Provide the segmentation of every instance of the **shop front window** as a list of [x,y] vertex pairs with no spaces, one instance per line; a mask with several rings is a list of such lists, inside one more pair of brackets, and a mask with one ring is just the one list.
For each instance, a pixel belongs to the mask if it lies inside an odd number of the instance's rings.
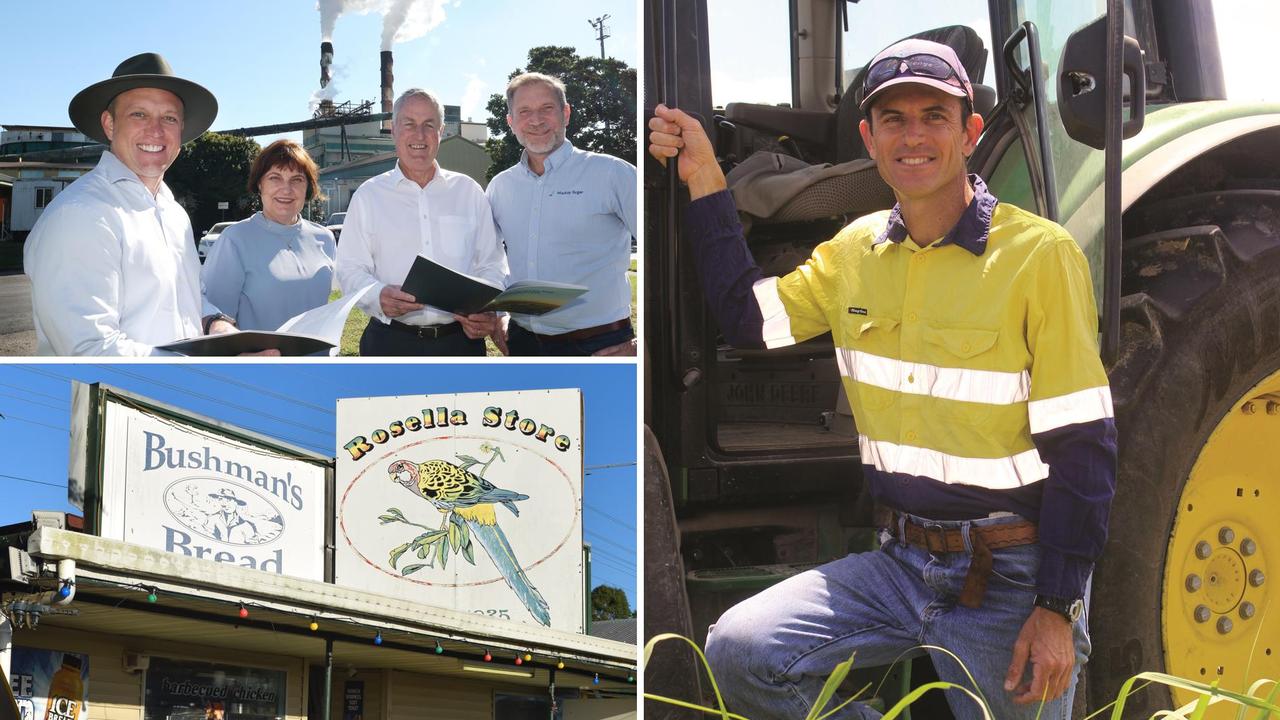
[[286,673],[281,671],[239,667],[205,662],[153,658],[147,672],[144,720],[283,720],[285,713],[285,695]]

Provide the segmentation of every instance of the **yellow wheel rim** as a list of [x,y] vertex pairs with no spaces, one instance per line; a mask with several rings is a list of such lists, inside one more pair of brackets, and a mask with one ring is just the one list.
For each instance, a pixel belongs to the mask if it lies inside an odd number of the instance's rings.
[[[1238,401],[1209,437],[1185,485],[1176,514],[1164,580],[1163,624],[1167,671],[1173,675],[1207,683],[1217,682],[1221,688],[1244,693],[1258,678],[1280,679],[1280,607],[1276,607],[1274,587],[1280,582],[1280,472],[1280,375],[1277,371]],[[1239,706],[1223,702],[1212,707],[1206,717],[1233,718]],[[1198,695],[1175,689],[1175,701],[1179,706],[1196,700]],[[1266,685],[1262,691],[1263,698],[1272,688]]]

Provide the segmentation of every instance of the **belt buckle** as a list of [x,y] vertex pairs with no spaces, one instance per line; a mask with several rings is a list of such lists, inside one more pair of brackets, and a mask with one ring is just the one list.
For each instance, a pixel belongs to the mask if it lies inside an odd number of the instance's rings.
[[[948,552],[946,540],[946,528],[936,523],[929,522],[920,524],[924,534],[925,547],[932,553],[943,553]],[[937,549],[934,548],[934,544],[931,540],[932,536],[931,532],[936,530],[938,539]]]
[[439,336],[439,330],[438,326],[432,325],[420,326],[418,332],[420,339],[437,339]]

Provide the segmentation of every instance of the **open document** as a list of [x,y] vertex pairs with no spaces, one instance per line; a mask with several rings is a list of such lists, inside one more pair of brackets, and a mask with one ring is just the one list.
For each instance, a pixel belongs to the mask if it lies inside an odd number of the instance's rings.
[[584,294],[588,290],[584,286],[543,281],[526,280],[517,282],[504,290],[485,281],[453,270],[422,256],[417,256],[403,284],[401,290],[414,296],[417,302],[457,314],[464,315],[489,311],[501,311],[532,315],[540,315],[556,309]]
[[291,318],[274,331],[238,331],[215,335],[208,335],[176,341],[158,348],[189,356],[233,356],[248,352],[257,352],[270,349],[278,350],[282,356],[299,356],[327,352],[331,355],[337,354],[346,321],[355,304],[374,286],[370,284],[361,290]]

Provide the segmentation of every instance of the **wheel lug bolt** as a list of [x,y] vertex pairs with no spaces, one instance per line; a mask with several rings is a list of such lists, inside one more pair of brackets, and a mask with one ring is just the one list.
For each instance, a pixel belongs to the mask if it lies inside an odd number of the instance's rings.
[[1194,618],[1197,622],[1202,623],[1207,622],[1210,618],[1210,609],[1203,605],[1198,605],[1194,611]]
[[1218,534],[1219,543],[1226,545],[1232,543],[1235,537],[1234,531],[1229,527],[1224,526],[1220,530]]
[[1216,625],[1217,629],[1220,634],[1226,634],[1230,633],[1233,627],[1233,624],[1230,618],[1224,616],[1219,619]]
[[1201,578],[1195,574],[1190,574],[1186,577],[1185,586],[1188,592],[1196,592],[1201,586]]
[[1257,548],[1255,541],[1247,537],[1242,540],[1240,547],[1241,553],[1246,556],[1250,556],[1256,552]]
[[1241,406],[1241,410],[1243,414],[1248,415],[1253,415],[1256,411],[1256,407],[1254,401],[1247,401]]
[[1265,575],[1261,570],[1255,569],[1249,573],[1249,583],[1255,587],[1261,586],[1265,581]]
[[1201,541],[1196,544],[1195,551],[1197,558],[1202,559],[1208,559],[1211,553],[1211,548],[1208,542],[1204,541]]
[[1266,404],[1266,413],[1269,415],[1275,415],[1280,413],[1280,404],[1272,400],[1268,400]]
[[1254,616],[1256,610],[1254,605],[1250,602],[1247,601],[1242,603],[1239,610],[1239,614],[1242,619],[1248,619]]

